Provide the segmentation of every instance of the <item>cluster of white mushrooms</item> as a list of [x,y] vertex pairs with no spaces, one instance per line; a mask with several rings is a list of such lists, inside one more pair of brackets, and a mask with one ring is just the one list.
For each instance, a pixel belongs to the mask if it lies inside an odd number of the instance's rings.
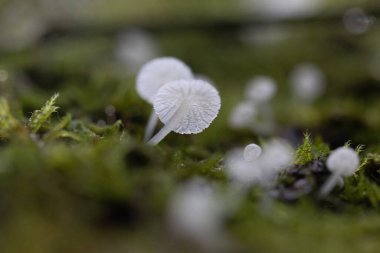
[[[138,94],[149,103],[153,105],[153,110],[147,125],[144,138],[147,143],[151,145],[156,145],[172,131],[181,134],[194,134],[199,133],[206,129],[217,116],[220,109],[221,103],[220,97],[218,91],[210,84],[203,80],[195,79],[191,70],[184,62],[172,57],[162,57],[154,59],[143,65],[138,74],[136,83]],[[156,135],[152,136],[159,119],[165,125]]]
[[[277,91],[277,86],[276,81],[269,77],[265,76],[257,76],[248,82],[245,91],[245,100],[237,104],[236,106],[232,111],[229,121],[231,127],[237,129],[250,129],[256,134],[268,136],[274,134],[277,128],[271,102]],[[326,83],[324,74],[315,64],[309,63],[303,63],[294,67],[289,76],[289,84],[295,102],[305,105],[311,104],[324,94]]]
[[230,117],[230,125],[234,128],[250,128],[256,133],[264,135],[269,135],[273,133],[275,129],[275,124],[272,109],[270,103],[277,91],[277,86],[275,82],[272,78],[265,76],[258,76],[250,80],[246,88],[245,93],[246,97],[244,101],[238,104],[234,109]]

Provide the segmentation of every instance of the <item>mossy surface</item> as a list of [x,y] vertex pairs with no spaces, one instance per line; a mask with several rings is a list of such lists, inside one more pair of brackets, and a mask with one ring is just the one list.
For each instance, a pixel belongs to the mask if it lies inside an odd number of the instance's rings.
[[[225,222],[226,230],[236,244],[236,252],[345,252],[380,252],[380,246],[380,96],[379,81],[370,70],[372,63],[380,73],[380,61],[375,62],[380,51],[380,27],[376,22],[366,34],[352,35],[346,32],[339,16],[333,15],[349,5],[344,1],[333,1],[325,7],[328,13],[311,19],[268,23],[256,20],[236,6],[235,1],[179,1],[174,4],[166,0],[157,5],[151,1],[140,1],[131,9],[125,8],[124,1],[114,1],[105,9],[101,1],[63,26],[58,22],[35,44],[18,51],[1,50],[0,67],[8,76],[0,82],[0,253],[88,252],[201,252],[194,244],[177,241],[167,228],[167,202],[177,188],[191,178],[200,177],[223,188],[229,185],[223,162],[225,154],[232,148],[265,139],[247,130],[233,130],[228,125],[228,117],[234,105],[244,98],[244,85],[253,75],[264,74],[277,79],[279,91],[273,101],[273,110],[280,129],[276,135],[290,140],[297,149],[295,162],[280,176],[273,193],[276,197],[270,213],[263,214],[260,203],[260,189],[252,188],[234,213]],[[150,31],[165,55],[171,55],[182,59],[197,73],[205,74],[213,80],[221,95],[222,108],[218,117],[203,133],[196,135],[170,134],[159,146],[151,147],[143,143],[143,133],[152,107],[136,94],[134,76],[129,75],[114,55],[118,32],[130,25],[140,25]],[[349,139],[352,147],[366,145],[361,153],[362,166],[354,176],[345,178],[343,188],[336,188],[324,201],[317,198],[318,189],[329,175],[325,162],[330,150],[345,144]],[[288,74],[299,62],[314,62],[325,72],[328,83],[326,94],[313,105],[299,105],[293,99],[288,86]],[[240,36],[249,29],[255,35],[272,28],[281,29],[287,36],[270,43],[247,43]],[[367,1],[363,7],[376,13],[378,5],[376,1]]]

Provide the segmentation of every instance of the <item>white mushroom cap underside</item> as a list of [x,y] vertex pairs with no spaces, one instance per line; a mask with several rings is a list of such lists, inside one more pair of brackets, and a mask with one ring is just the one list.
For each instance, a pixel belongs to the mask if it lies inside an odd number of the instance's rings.
[[[179,123],[174,127],[173,131],[182,134],[194,134],[199,133],[206,129],[217,116],[221,106],[221,101],[218,91],[210,84],[201,80],[178,80],[165,84],[158,92],[154,101],[154,109],[160,120],[166,125],[171,120],[173,116],[177,116],[181,117]],[[179,113],[183,115],[178,115]]]
[[154,59],[143,65],[137,76],[137,91],[141,97],[150,103],[153,103],[154,97],[161,86],[168,82],[183,79],[192,79],[193,75],[191,69],[185,64],[181,61],[175,58],[171,57],[163,57]]
[[340,147],[331,152],[326,162],[328,169],[332,172],[338,173],[344,176],[352,175],[360,165],[360,159],[358,154],[352,148],[346,147]]

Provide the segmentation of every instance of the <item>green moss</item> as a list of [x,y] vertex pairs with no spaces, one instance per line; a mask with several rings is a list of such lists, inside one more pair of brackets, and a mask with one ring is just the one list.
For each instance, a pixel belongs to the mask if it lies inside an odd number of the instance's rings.
[[42,127],[47,124],[47,122],[52,114],[57,111],[58,107],[54,105],[56,101],[60,94],[56,93],[47,101],[46,102],[44,106],[39,110],[34,111],[28,122],[28,126],[31,130],[32,133],[37,133],[41,128]]
[[312,147],[312,142],[310,136],[310,134],[306,132],[304,135],[303,143],[298,147],[295,153],[295,159],[294,163],[298,165],[304,165],[312,161],[313,160]]

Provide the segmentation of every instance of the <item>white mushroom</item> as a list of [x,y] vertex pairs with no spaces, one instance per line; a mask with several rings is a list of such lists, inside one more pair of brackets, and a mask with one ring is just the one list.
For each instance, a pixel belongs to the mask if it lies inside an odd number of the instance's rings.
[[331,152],[326,162],[327,167],[332,174],[327,180],[322,187],[319,194],[320,197],[326,197],[338,182],[339,183],[340,178],[343,177],[353,175],[359,166],[360,164],[360,159],[358,154],[352,148],[346,147],[341,147]]
[[320,68],[313,64],[309,63],[302,63],[304,64],[297,65],[294,69],[290,75],[290,85],[293,93],[296,98],[302,102],[309,103],[314,102],[318,98],[324,93],[326,84],[325,77],[323,73]]
[[272,135],[276,128],[276,125],[272,109],[270,102],[276,93],[277,91],[277,85],[275,81],[271,78],[266,76],[258,76],[249,81],[245,91],[247,99],[248,98],[255,108],[256,113],[255,117],[252,122],[251,127],[253,131],[261,135]]
[[261,104],[269,102],[277,92],[277,87],[276,83],[272,78],[265,76],[257,76],[248,83],[246,90],[246,94],[247,98],[251,100],[253,103],[257,104]]
[[282,139],[272,139],[263,147],[263,151],[260,157],[260,159],[262,170],[262,175],[261,184],[266,185],[271,185],[279,173],[285,169],[288,165],[292,163],[293,159],[294,151],[293,147],[286,141]]
[[[172,81],[183,79],[193,79],[193,74],[189,67],[179,60],[175,58],[171,57],[163,57],[154,59],[143,65],[137,76],[137,82],[136,80],[137,90],[138,94],[145,100],[152,105],[155,96],[159,89],[165,84]],[[153,111],[146,127],[144,139],[146,142],[152,135],[155,127],[158,121],[157,115]]]
[[252,162],[258,159],[260,156],[262,152],[262,151],[261,147],[256,144],[253,143],[246,146],[244,150],[244,160],[249,161],[247,162]]
[[194,134],[199,133],[208,127],[218,114],[221,104],[219,93],[211,84],[201,80],[180,80],[166,83],[157,93],[153,103],[155,112],[159,118],[165,125],[147,144],[153,145],[157,144],[167,135],[172,131],[182,134]]
[[244,150],[240,149],[235,149],[231,151],[226,155],[226,160],[227,174],[233,181],[241,184],[244,186],[250,186],[257,183],[265,188],[271,188],[278,174],[292,162],[294,150],[286,141],[279,139],[272,139],[265,144],[262,150],[257,144],[251,144],[246,146]]
[[230,115],[229,119],[229,123],[232,128],[243,128],[250,127],[250,125],[254,122],[252,121],[256,118],[257,112],[257,111],[254,105],[249,101],[245,102],[242,102],[237,105],[233,110]]

